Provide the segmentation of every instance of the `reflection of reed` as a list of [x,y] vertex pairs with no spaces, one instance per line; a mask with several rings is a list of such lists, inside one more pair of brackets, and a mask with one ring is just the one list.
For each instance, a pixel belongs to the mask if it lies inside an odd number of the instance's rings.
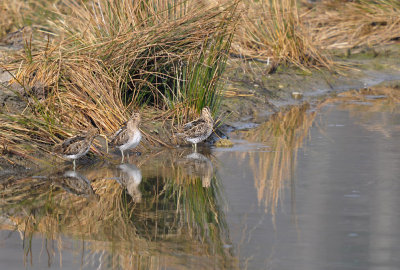
[[[220,184],[218,179],[214,176],[213,156],[208,153],[191,153],[190,149],[182,150],[169,150],[160,152],[150,161],[142,165],[142,173],[150,177],[146,181],[158,191],[159,196],[154,200],[146,202],[146,207],[156,209],[156,212],[165,211],[166,206],[170,206],[169,212],[171,216],[166,216],[161,220],[159,224],[169,223],[175,225],[169,230],[173,234],[180,235],[194,239],[207,247],[207,253],[214,254],[214,263],[218,263],[211,268],[232,269],[236,268],[236,260],[224,246],[225,244],[229,243],[224,215],[221,204]],[[176,203],[170,204],[171,198]]]
[[245,139],[252,142],[263,142],[269,146],[269,151],[263,152],[250,152],[243,154],[242,159],[249,157],[250,166],[254,175],[255,186],[257,191],[258,202],[264,205],[265,212],[271,211],[273,217],[282,192],[281,191],[285,184],[285,180],[291,179],[294,172],[298,150],[302,145],[315,118],[315,112],[307,112],[309,105],[304,105],[299,107],[292,107],[286,111],[277,113],[272,116],[270,120],[251,130],[243,132],[240,135]]
[[[176,162],[187,157],[185,153],[158,153],[158,158],[149,158],[139,166],[144,174],[143,181],[134,180],[135,192],[142,193],[140,204],[135,196],[129,195],[129,181],[124,181],[124,186],[111,179],[113,178],[137,175],[139,169],[132,166],[107,168],[103,163],[77,176],[82,178],[83,174],[91,180],[90,184],[96,196],[76,196],[78,192],[69,192],[65,185],[55,184],[55,175],[66,178],[65,173],[52,173],[53,182],[45,177],[27,178],[5,182],[0,186],[1,208],[1,215],[7,217],[15,223],[15,227],[8,225],[7,229],[17,229],[23,232],[26,259],[33,254],[30,240],[35,233],[39,232],[48,240],[57,240],[60,253],[64,249],[60,234],[68,235],[75,239],[84,239],[85,245],[90,248],[84,255],[83,265],[95,263],[114,269],[144,269],[177,268],[186,263],[188,258],[197,262],[196,269],[234,269],[237,261],[224,246],[229,240],[226,233],[224,217],[219,205],[219,185],[217,179],[213,178],[208,188],[203,187],[202,174],[207,174],[200,169],[204,164],[193,171],[189,168],[189,175],[185,163]],[[54,245],[48,254],[55,254]],[[80,187],[88,186],[75,183]],[[196,175],[196,170],[201,175]]]
[[49,178],[52,180],[53,185],[58,186],[62,188],[69,193],[79,196],[90,196],[95,194],[91,186],[90,182],[85,176],[80,173],[76,171],[67,171],[65,172],[60,172],[50,176]]
[[[284,112],[280,112],[272,116],[268,122],[262,124],[256,128],[248,131],[241,131],[240,136],[249,141],[254,142],[262,142],[269,146],[269,152],[254,152],[238,153],[243,160],[248,157],[254,176],[255,186],[257,190],[258,202],[264,206],[265,212],[271,211],[273,217],[282,194],[282,189],[285,184],[285,180],[293,179],[294,170],[296,163],[298,150],[302,145],[314,121],[317,112],[328,104],[337,103],[341,103],[337,108],[349,111],[350,115],[357,118],[360,125],[368,130],[380,132],[383,136],[390,136],[393,131],[400,127],[393,125],[393,116],[400,110],[400,91],[389,87],[380,87],[372,89],[365,89],[357,91],[350,91],[342,93],[335,97],[331,97],[318,104],[316,109],[312,112],[307,112],[309,106],[305,105],[298,107],[292,107]],[[369,120],[377,112],[388,112],[388,114],[381,114],[381,121],[377,124],[372,125]],[[294,198],[294,183],[291,183],[292,198]]]
[[207,157],[201,154],[196,152],[197,153],[192,153],[186,156],[186,160],[187,160],[186,164],[183,167],[187,175],[187,177],[200,177],[202,184],[203,187],[210,187],[213,176],[214,171],[212,163]]
[[[384,137],[391,137],[392,132],[399,128],[393,125],[393,116],[398,114],[400,110],[400,93],[399,89],[388,87],[378,87],[370,89],[369,88],[356,91],[356,90],[343,93],[334,98],[329,98],[319,106],[323,106],[328,103],[340,102],[339,109],[349,111],[350,115],[358,120],[358,124],[367,130],[381,133]],[[371,121],[372,117],[377,117],[377,115],[381,117],[380,121]],[[376,114],[378,112],[382,112],[380,114]]]

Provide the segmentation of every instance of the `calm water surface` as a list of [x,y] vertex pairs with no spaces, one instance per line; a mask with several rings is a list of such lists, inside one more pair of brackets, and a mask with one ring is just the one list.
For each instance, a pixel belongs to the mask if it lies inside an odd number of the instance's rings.
[[236,145],[232,148],[201,149],[199,154],[192,154],[191,149],[171,150],[130,158],[128,163],[121,165],[117,161],[96,163],[90,166],[79,165],[75,174],[68,163],[59,171],[47,170],[22,179],[1,179],[1,194],[0,269],[301,269],[400,269],[400,111],[398,90],[374,93],[352,94],[348,93],[320,104],[311,110],[306,106],[293,108],[248,131],[237,131],[231,136]]

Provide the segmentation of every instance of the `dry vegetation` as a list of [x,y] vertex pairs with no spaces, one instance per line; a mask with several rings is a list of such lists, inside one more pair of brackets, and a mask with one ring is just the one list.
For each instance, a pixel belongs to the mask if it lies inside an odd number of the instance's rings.
[[312,35],[315,44],[324,49],[349,49],[364,46],[372,47],[373,46],[391,43],[398,41],[400,37],[400,2],[396,0],[373,1],[369,0],[347,1],[342,1],[336,0],[334,1],[324,1],[313,10],[307,14],[305,20]]
[[[12,0],[0,2],[0,37],[25,25],[31,25],[34,29],[33,39],[27,41],[23,50],[15,52],[11,62],[0,59],[0,64],[15,74],[14,81],[23,86],[21,96],[29,106],[21,113],[13,114],[0,110],[0,152],[42,164],[54,162],[37,154],[50,154],[53,145],[70,135],[93,126],[99,127],[103,134],[110,134],[136,109],[141,110],[144,120],[143,131],[148,143],[168,142],[164,135],[149,136],[156,126],[166,130],[165,134],[171,134],[172,129],[208,105],[216,113],[222,98],[220,80],[229,54],[262,61],[269,61],[271,65],[293,64],[302,69],[323,68],[332,69],[335,65],[329,56],[329,49],[344,49],[396,42],[399,38],[399,1],[393,0],[323,1],[310,8],[294,0],[249,0],[221,2],[163,0],[153,1],[96,0],[92,1]],[[88,241],[94,257],[105,251],[110,255],[106,263],[127,268],[145,264],[148,269],[158,269],[168,264],[181,265],[180,259],[171,255],[177,248],[176,242],[183,243],[185,251],[204,260],[203,254],[217,253],[218,261],[205,261],[205,269],[226,264],[236,260],[223,246],[228,242],[223,214],[218,180],[214,175],[212,157],[207,156],[199,162],[188,163],[169,151],[170,157],[163,157],[157,164],[159,173],[142,184],[144,202],[137,206],[122,187],[109,178],[115,177],[114,172],[100,166],[90,176],[95,196],[89,199],[68,193],[54,182],[61,181],[60,175],[56,174],[47,179],[36,178],[12,179],[2,182],[0,194],[2,214],[13,216],[14,228],[24,232],[27,243],[37,231],[46,235],[47,239],[57,239],[62,248],[61,233]],[[264,206],[265,211],[274,214],[282,194],[282,189],[293,174],[298,150],[302,145],[314,120],[315,113],[309,113],[306,105],[275,114],[270,121],[243,135],[247,140],[268,143],[273,150],[256,155],[245,153],[242,158],[248,158],[253,171],[260,204]],[[375,109],[395,110],[400,100],[398,93],[382,88],[377,92],[358,93],[325,101],[332,102],[345,99],[366,102],[366,95],[384,95],[390,98],[369,100]],[[372,127],[386,136],[390,135],[388,119],[382,119],[382,126]],[[28,242],[26,256],[32,255]],[[151,250],[152,256],[142,255]]]
[[14,31],[23,26],[23,15],[27,13],[27,6],[25,2],[16,0],[12,1],[0,1],[0,38],[4,36],[7,33]]
[[240,55],[245,58],[256,59],[264,61],[268,61],[271,65],[286,64],[291,63],[301,68],[306,69],[313,67],[320,67],[331,68],[333,63],[327,55],[320,51],[314,42],[301,16],[296,0],[272,0],[274,1],[263,0],[259,1],[249,0],[244,1],[246,12],[242,13],[241,20],[237,30],[232,48],[233,52]]
[[[15,80],[24,87],[25,94],[29,99],[28,115],[1,115],[0,121],[4,123],[0,130],[4,142],[10,151],[16,153],[22,152],[15,150],[22,141],[29,142],[36,150],[41,148],[48,149],[43,144],[52,145],[67,135],[92,126],[99,127],[104,134],[109,134],[125,121],[132,110],[146,106],[148,111],[162,111],[157,114],[143,112],[146,119],[151,114],[158,118],[182,121],[199,111],[202,107],[208,106],[216,112],[221,95],[219,93],[219,78],[222,74],[236,21],[235,16],[236,3],[217,7],[211,7],[195,2],[165,0],[156,2],[138,1],[102,0],[94,2],[81,2],[70,0],[51,6],[47,11],[52,17],[41,31],[41,37],[26,45],[24,51],[15,56],[13,63],[7,63],[4,67],[16,73]],[[21,130],[35,125],[30,122],[40,122],[41,136],[28,133],[21,134]],[[16,126],[9,122],[11,116],[14,123],[21,124]],[[32,151],[23,155],[29,156]],[[14,139],[22,136],[21,140]],[[47,33],[47,38],[42,37]]]
[[347,1],[341,0],[320,1],[311,6],[307,1],[285,0],[281,1],[273,0],[245,0],[241,2],[243,10],[232,47],[232,52],[246,58],[267,61],[272,65],[291,63],[305,70],[322,67],[330,69],[335,68],[335,62],[331,59],[329,49],[347,49],[362,46],[372,46],[386,44],[398,41],[400,37],[400,3],[396,0],[386,0],[382,1],[366,0]]
[[[21,93],[30,105],[22,114],[12,115],[0,112],[0,144],[9,152],[34,159],[32,154],[41,151],[51,151],[51,146],[70,135],[93,126],[99,127],[102,133],[108,135],[124,122],[132,110],[140,108],[147,123],[162,122],[166,134],[171,134],[174,127],[200,111],[203,106],[210,106],[215,114],[221,101],[220,77],[223,72],[229,52],[234,56],[269,62],[271,66],[291,64],[308,71],[313,68],[333,69],[335,64],[329,55],[331,48],[349,48],[394,42],[399,39],[399,2],[394,0],[377,1],[369,0],[348,1],[332,0],[310,5],[305,1],[288,0],[196,1],[188,0],[174,1],[170,0],[148,1],[99,0],[93,1],[11,0],[0,3],[0,36],[25,25],[31,25],[34,29],[32,42],[28,39],[23,50],[14,55],[11,63],[0,60],[1,66],[15,73],[14,81],[25,87]],[[144,125],[145,136],[150,143],[159,143],[162,141],[150,136],[150,132]]]

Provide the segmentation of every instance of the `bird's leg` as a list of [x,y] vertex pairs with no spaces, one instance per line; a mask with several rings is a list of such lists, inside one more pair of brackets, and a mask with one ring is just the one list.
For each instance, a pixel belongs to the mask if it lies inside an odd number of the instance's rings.
[[197,153],[197,143],[195,143],[194,146],[194,152]]
[[109,152],[108,141],[108,137],[105,135],[99,135],[102,136],[105,138],[106,144],[106,151],[108,155]]
[[128,150],[127,157],[129,161],[130,155],[129,157],[129,152]]
[[124,155],[123,150],[121,150],[122,158],[121,163],[123,163],[124,159]]
[[73,160],[73,169],[75,172],[76,164],[75,162],[77,161],[74,159]]

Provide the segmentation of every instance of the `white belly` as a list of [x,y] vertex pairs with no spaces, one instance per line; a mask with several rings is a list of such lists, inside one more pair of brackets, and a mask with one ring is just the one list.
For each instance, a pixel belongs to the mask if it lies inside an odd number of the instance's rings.
[[120,146],[119,145],[119,149],[123,151],[134,148],[139,144],[141,139],[141,135],[140,131],[139,131],[135,133],[133,137],[131,137],[129,141],[126,143]]
[[63,154],[64,158],[75,160],[73,159],[78,159],[83,156],[86,155],[90,148],[90,145],[82,151],[76,154],[72,155],[64,155]]
[[193,144],[196,144],[205,140],[211,135],[212,131],[213,130],[209,130],[206,134],[204,134],[201,136],[196,137],[192,137],[186,138],[187,141]]

